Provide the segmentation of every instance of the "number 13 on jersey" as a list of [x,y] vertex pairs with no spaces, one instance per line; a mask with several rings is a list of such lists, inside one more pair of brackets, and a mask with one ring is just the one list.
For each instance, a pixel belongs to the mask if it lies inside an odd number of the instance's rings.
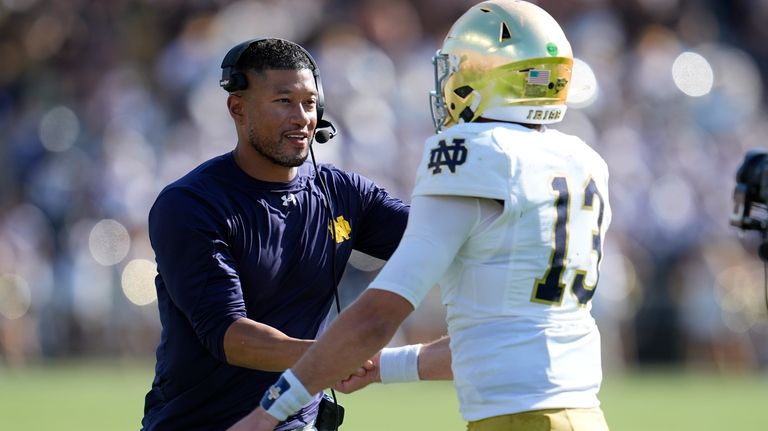
[[[555,197],[554,202],[555,219],[554,219],[552,249],[547,269],[541,278],[535,279],[531,301],[553,305],[561,305],[567,287],[563,279],[567,262],[579,262],[572,256],[589,256],[589,267],[574,267],[574,276],[570,286],[570,290],[580,305],[586,305],[593,296],[597,285],[599,264],[602,257],[602,227],[605,202],[592,177],[587,181],[583,189],[583,193],[576,193],[576,198],[583,196],[579,214],[571,214],[571,196],[568,183],[565,177],[560,176],[550,179],[550,188]],[[578,217],[579,226],[586,222],[593,227],[590,241],[573,241],[569,232],[573,223],[571,217]],[[594,274],[594,284],[590,286],[587,282],[587,274]]]

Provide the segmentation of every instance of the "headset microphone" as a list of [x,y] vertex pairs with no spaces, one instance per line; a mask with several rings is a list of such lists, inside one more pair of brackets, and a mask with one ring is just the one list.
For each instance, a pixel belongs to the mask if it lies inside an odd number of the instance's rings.
[[331,139],[337,134],[337,130],[331,122],[326,120],[320,120],[317,125],[315,133],[315,139],[318,143],[323,144],[327,142]]

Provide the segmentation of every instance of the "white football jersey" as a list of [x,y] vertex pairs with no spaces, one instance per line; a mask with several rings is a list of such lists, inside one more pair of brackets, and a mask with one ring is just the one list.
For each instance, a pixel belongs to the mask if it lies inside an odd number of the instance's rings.
[[[608,196],[608,171],[605,161],[580,139],[551,129],[540,131],[503,123],[467,123],[457,125],[427,139],[413,195],[444,195],[489,198],[504,206],[500,215],[482,229],[473,231],[460,248],[440,282],[442,299],[447,308],[447,324],[451,338],[452,366],[462,414],[469,421],[505,414],[548,408],[586,408],[598,406],[597,392],[601,383],[600,336],[590,312],[590,302],[597,282],[604,235],[611,218]],[[397,283],[389,283],[383,288],[397,292]]]

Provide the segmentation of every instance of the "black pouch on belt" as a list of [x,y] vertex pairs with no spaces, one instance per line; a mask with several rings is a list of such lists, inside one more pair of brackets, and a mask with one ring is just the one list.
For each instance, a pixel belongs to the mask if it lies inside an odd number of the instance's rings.
[[335,431],[343,423],[344,417],[344,407],[336,403],[332,397],[327,394],[324,394],[319,406],[317,420],[316,418],[315,426],[318,431]]

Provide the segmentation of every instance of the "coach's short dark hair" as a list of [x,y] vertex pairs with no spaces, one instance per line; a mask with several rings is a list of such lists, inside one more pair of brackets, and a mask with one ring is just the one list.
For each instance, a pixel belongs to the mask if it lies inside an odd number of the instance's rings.
[[261,73],[267,70],[299,70],[306,69],[313,70],[314,66],[303,50],[298,46],[293,43],[279,39],[265,39],[252,44],[241,56],[237,64],[236,69],[240,71],[252,71]]

